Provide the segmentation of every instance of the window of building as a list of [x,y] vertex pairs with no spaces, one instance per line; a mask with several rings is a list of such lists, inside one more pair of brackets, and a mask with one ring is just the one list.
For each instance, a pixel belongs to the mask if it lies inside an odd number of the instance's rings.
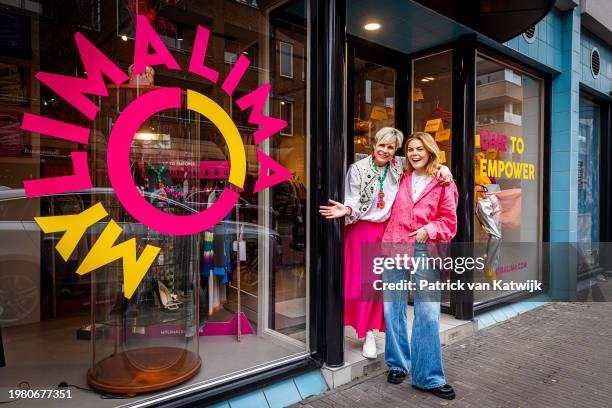
[[281,135],[292,136],[293,134],[293,103],[288,101],[280,100],[280,118],[286,121],[288,125],[282,130],[280,132]]
[[282,42],[279,42],[280,52],[280,76],[287,78],[293,78],[293,45],[289,43]]
[[[542,94],[543,82],[537,78],[483,55],[479,54],[477,58],[476,105],[476,129],[474,159],[475,165],[475,182],[474,191],[477,210],[474,219],[475,242],[487,248],[487,268],[478,278],[490,283],[494,280],[523,282],[529,279],[541,279],[540,259],[538,253],[520,250],[517,246],[513,247],[510,243],[540,242],[542,232],[542,142],[543,138],[542,117]],[[509,293],[479,291],[475,293],[475,304]],[[479,214],[478,207],[492,204],[498,211],[497,216],[490,219]],[[492,219],[495,227],[491,228],[488,224]]]
[[587,95],[581,95],[579,103],[579,113],[578,164],[578,206],[577,237],[578,245],[581,255],[579,262],[581,271],[586,271],[597,266],[599,262],[600,220],[600,187],[602,183],[600,178],[601,134],[601,106]]

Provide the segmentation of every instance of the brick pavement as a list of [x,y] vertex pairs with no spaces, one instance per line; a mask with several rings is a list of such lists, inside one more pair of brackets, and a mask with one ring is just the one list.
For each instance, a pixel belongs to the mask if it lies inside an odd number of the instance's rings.
[[551,303],[481,331],[473,336],[443,348],[444,365],[448,382],[454,386],[457,396],[456,400],[448,401],[411,389],[409,379],[399,386],[386,383],[386,372],[379,371],[321,395],[309,398],[295,405],[294,408],[365,407],[501,407],[558,408],[573,407],[612,408],[612,303]]

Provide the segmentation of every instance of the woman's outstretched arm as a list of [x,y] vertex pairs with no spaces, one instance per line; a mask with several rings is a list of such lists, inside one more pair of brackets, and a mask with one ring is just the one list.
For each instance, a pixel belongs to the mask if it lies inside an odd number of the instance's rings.
[[345,185],[345,194],[344,203],[337,202],[333,200],[329,199],[329,202],[333,205],[327,206],[320,206],[319,213],[327,219],[333,219],[347,216],[346,222],[350,224],[356,222],[360,217],[359,205],[360,195],[360,188],[361,182],[359,172],[352,166],[350,166],[346,176]]

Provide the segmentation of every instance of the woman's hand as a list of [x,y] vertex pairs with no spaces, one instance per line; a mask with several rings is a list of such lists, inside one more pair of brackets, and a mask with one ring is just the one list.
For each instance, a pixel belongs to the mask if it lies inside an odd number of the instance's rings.
[[409,234],[409,236],[415,236],[416,234],[416,241],[419,243],[426,243],[428,239],[429,236],[427,230],[423,227]]
[[436,178],[440,180],[440,184],[444,186],[448,185],[453,181],[453,177],[448,167],[444,165],[440,165],[435,175]]
[[327,219],[333,219],[342,217],[350,215],[351,210],[347,207],[340,203],[333,200],[329,199],[329,202],[333,204],[332,206],[320,206],[319,213]]

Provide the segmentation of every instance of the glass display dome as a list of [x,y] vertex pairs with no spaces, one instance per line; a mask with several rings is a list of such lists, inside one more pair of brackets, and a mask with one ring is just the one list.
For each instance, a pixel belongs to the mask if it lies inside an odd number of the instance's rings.
[[[116,261],[93,272],[91,280],[91,312],[92,328],[91,341],[91,365],[87,375],[88,383],[98,390],[115,393],[135,394],[157,390],[172,386],[187,380],[197,373],[201,366],[198,337],[199,235],[185,236],[173,236],[156,232],[135,221],[120,205],[114,194],[101,192],[93,195],[92,203],[101,202],[113,220],[119,224],[123,232],[116,242],[123,242],[135,237],[138,256],[147,244],[161,248],[160,252],[130,299],[125,298],[122,261]],[[163,211],[179,215],[187,215],[195,211],[181,203],[155,193],[144,193],[146,199]],[[91,228],[90,237],[92,244],[106,227],[108,218]]]

